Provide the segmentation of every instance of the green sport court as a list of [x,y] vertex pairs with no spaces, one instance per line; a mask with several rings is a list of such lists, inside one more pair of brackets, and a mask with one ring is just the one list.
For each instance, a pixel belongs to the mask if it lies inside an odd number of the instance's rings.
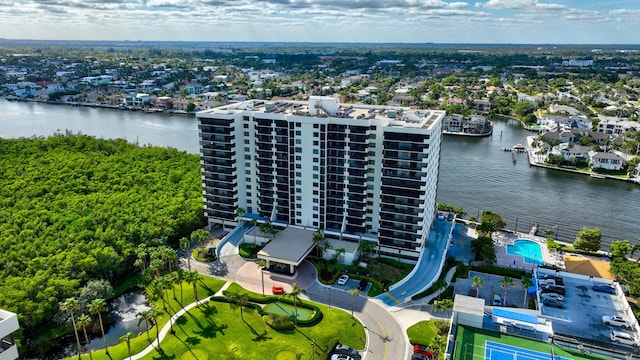
[[562,348],[548,343],[499,333],[491,331],[462,326],[457,326],[455,354],[454,359],[459,360],[602,360],[608,358],[590,354],[584,354],[579,351],[570,349]]

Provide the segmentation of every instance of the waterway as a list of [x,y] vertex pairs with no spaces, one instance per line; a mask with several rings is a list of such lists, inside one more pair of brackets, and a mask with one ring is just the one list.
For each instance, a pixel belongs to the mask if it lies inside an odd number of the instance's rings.
[[[603,249],[607,249],[610,242],[617,239],[627,239],[637,242],[640,237],[640,223],[637,219],[640,212],[640,186],[630,183],[595,178],[528,166],[526,154],[519,154],[516,163],[512,162],[511,153],[499,151],[501,147],[510,147],[519,143],[523,144],[531,133],[523,130],[516,121],[497,120],[494,124],[494,135],[484,138],[472,138],[445,136],[442,145],[437,201],[462,207],[472,216],[477,216],[484,208],[496,212],[506,220],[508,228],[528,232],[533,223],[539,223],[541,231],[547,229],[552,230],[560,240],[571,242],[583,226],[599,228],[602,233]],[[67,131],[105,138],[123,138],[134,143],[176,148],[191,153],[199,153],[197,122],[194,116],[158,114],[86,107],[75,107],[26,102],[11,102],[0,99],[0,137],[11,138],[49,135]]]

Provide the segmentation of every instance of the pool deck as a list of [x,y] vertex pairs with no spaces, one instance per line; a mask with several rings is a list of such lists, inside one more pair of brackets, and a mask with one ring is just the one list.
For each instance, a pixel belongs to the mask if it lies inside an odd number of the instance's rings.
[[558,265],[556,257],[552,254],[549,251],[546,244],[546,238],[523,233],[498,232],[491,235],[494,242],[496,251],[497,263],[499,266],[520,268],[531,271],[537,266],[534,264],[524,262],[524,258],[518,255],[507,254],[507,245],[513,245],[516,240],[528,240],[539,244],[541,249],[544,263],[548,265]]

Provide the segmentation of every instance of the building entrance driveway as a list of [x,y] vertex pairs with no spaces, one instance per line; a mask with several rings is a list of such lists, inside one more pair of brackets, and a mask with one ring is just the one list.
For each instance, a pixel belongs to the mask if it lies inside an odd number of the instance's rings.
[[308,261],[304,261],[298,266],[297,271],[293,276],[288,276],[267,271],[262,269],[256,262],[248,262],[239,269],[236,275],[236,282],[246,289],[256,293],[268,295],[272,294],[272,287],[277,286],[282,287],[285,292],[290,292],[294,283],[297,283],[298,287],[302,289],[308,288],[315,282],[316,276],[316,271],[314,266]]

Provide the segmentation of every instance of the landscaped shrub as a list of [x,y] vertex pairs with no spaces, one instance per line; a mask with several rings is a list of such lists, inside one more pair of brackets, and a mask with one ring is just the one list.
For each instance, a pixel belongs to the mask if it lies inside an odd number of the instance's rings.
[[266,324],[272,328],[279,331],[289,331],[294,330],[295,326],[293,321],[291,321],[289,317],[285,315],[273,314],[268,314],[263,316],[263,319]]

